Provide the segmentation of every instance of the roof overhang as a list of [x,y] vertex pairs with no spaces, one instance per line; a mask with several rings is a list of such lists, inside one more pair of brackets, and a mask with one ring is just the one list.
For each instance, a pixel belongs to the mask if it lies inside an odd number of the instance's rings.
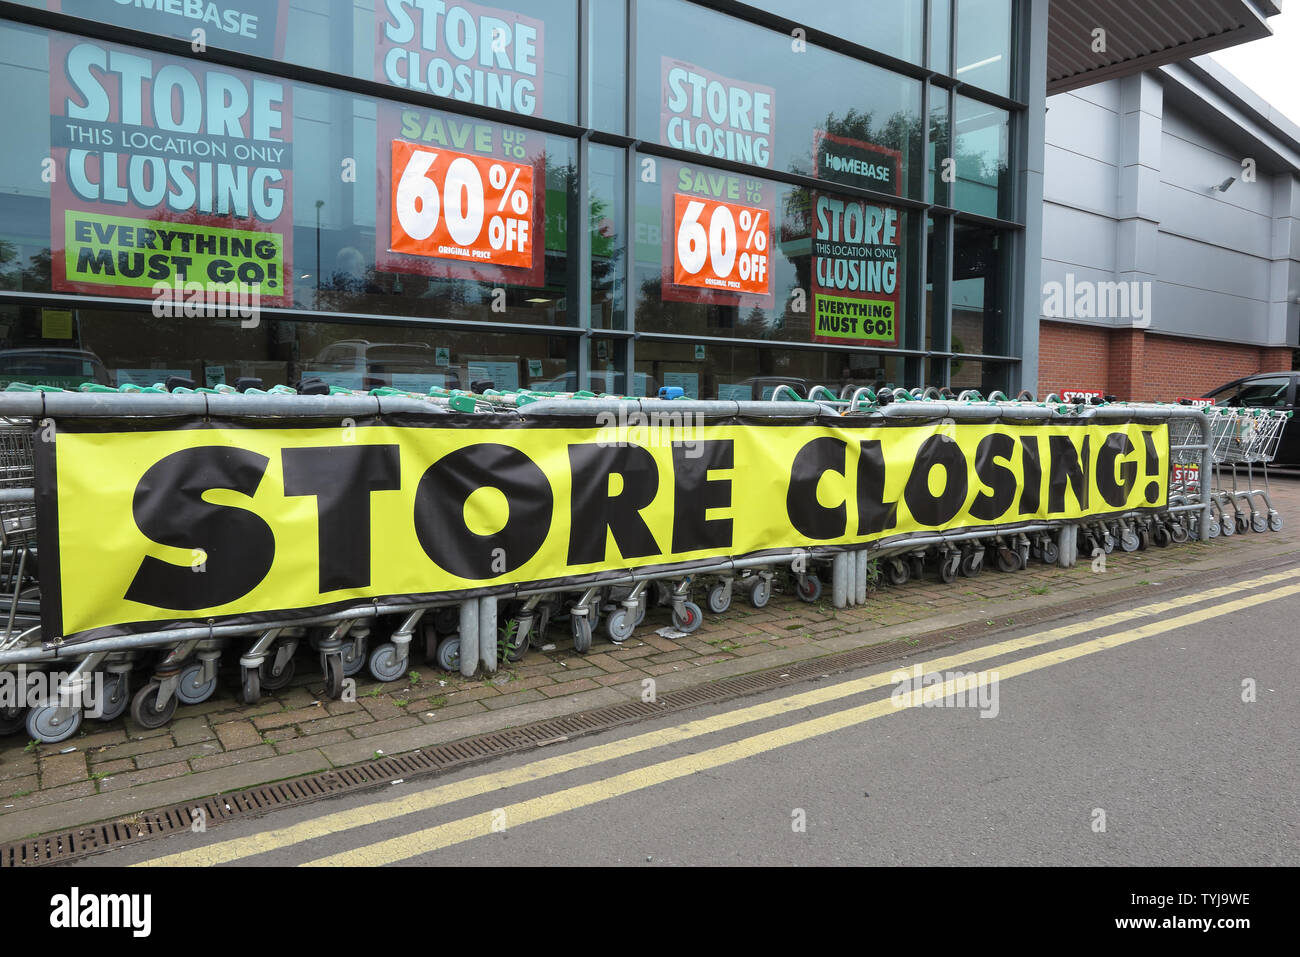
[[[1271,34],[1265,18],[1280,13],[1276,0],[1051,0],[1048,24],[1048,94],[1060,93],[1108,79],[1153,69],[1167,64],[1265,37]],[[1105,29],[1105,50],[1094,52],[1094,30]]]

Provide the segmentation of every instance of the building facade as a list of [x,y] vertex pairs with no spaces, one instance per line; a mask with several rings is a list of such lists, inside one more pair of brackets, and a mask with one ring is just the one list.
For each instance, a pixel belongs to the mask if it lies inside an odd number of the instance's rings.
[[[1138,20],[1116,0],[914,0],[847,0],[832,4],[706,0],[0,0],[0,383],[146,385],[173,377],[203,386],[257,379],[267,386],[316,378],[345,388],[520,387],[649,395],[666,385],[701,398],[762,398],[777,380],[842,386],[926,385],[1010,391],[1037,385],[1045,99],[1048,92],[1266,34],[1267,0],[1207,0],[1196,7],[1158,0]],[[1112,27],[1116,43],[1099,51],[1089,32],[1097,22]]]
[[1201,57],[1048,98],[1039,383],[1040,391],[1098,390],[1128,398],[1165,400],[1202,394],[1233,379],[1259,372],[1290,370],[1300,338],[1300,127],[1275,111],[1209,57]]

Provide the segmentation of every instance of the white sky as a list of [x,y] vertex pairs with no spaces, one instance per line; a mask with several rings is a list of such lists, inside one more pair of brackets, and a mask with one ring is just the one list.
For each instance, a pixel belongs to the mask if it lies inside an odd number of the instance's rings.
[[1282,14],[1268,19],[1273,36],[1217,52],[1212,57],[1292,121],[1300,125],[1300,0],[1282,0]]

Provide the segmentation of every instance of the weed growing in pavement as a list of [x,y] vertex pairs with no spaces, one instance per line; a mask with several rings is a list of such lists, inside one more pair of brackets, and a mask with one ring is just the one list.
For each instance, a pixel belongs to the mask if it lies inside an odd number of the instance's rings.
[[401,708],[405,708],[410,703],[408,699],[402,699],[394,699],[393,703],[397,706]]
[[1040,585],[1038,586],[1033,586],[1029,588],[1029,593],[1036,595],[1044,595],[1048,593],[1050,589],[1048,585]]
[[23,754],[35,753],[39,746],[39,741],[32,738],[24,748]]
[[417,671],[413,670],[408,673],[408,680],[411,685],[415,687],[419,686],[423,680],[422,675]]

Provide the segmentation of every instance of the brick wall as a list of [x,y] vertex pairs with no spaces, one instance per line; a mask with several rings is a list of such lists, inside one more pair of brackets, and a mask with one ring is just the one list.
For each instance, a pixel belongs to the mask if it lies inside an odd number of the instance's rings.
[[1286,347],[1260,347],[1148,333],[1139,329],[1103,329],[1077,324],[1044,320],[1040,322],[1039,395],[1071,388],[1100,388],[1123,399],[1168,401],[1180,396],[1197,396],[1229,381],[1259,372],[1291,370],[1293,351]]

